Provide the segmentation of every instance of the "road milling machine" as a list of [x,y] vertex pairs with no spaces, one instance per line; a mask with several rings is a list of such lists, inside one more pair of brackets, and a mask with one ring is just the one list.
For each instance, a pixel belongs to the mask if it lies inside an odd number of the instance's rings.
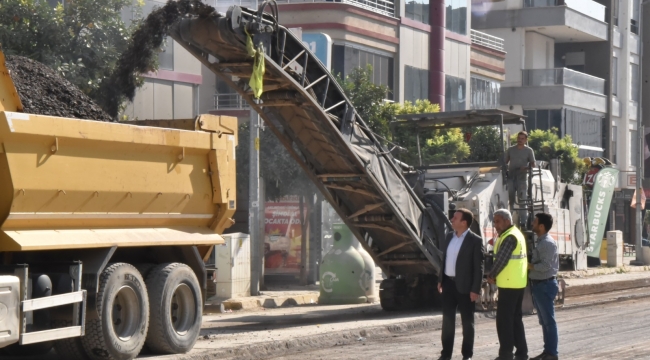
[[[486,270],[491,266],[492,249],[498,235],[493,226],[493,214],[497,209],[508,208],[507,167],[504,161],[504,154],[508,144],[508,130],[525,130],[525,121],[520,115],[496,110],[473,110],[427,114],[398,115],[392,125],[396,127],[407,127],[416,133],[430,133],[435,129],[465,128],[471,131],[484,126],[496,127],[502,140],[500,150],[491,161],[471,163],[419,165],[405,175],[419,197],[428,198],[440,211],[451,215],[456,208],[466,208],[472,211],[475,220],[470,229],[484,238],[487,253]],[[554,160],[549,163],[537,160],[537,168],[530,169],[528,177],[527,200],[523,201],[518,200],[512,212],[514,220],[527,236],[529,251],[534,245],[534,236],[532,232],[532,221],[535,213],[544,212],[553,215],[554,224],[549,233],[557,242],[561,267],[567,270],[581,270],[587,267],[584,199],[581,185],[563,183],[560,178],[560,160]],[[484,281],[482,289],[482,302],[476,305],[483,310],[496,307],[496,287]],[[556,301],[562,304],[564,283],[560,278],[560,292]],[[527,222],[520,215],[526,213]]]
[[62,359],[134,359],[145,344],[155,354],[175,354],[188,352],[197,341],[201,327],[207,277],[204,261],[215,246],[225,243],[220,234],[231,224],[236,205],[235,147],[237,143],[237,118],[202,115],[195,119],[142,121],[125,124],[28,114],[23,112],[23,106],[0,53],[0,359],[12,355],[42,355],[54,347]]
[[[212,11],[191,11],[169,30],[169,35],[198,59],[241,96],[261,117],[322,193],[388,277],[381,283],[380,298],[383,309],[394,310],[438,302],[436,285],[440,267],[440,243],[450,229],[448,205],[466,206],[474,210],[479,220],[475,230],[484,236],[494,236],[490,215],[492,210],[505,205],[506,200],[501,159],[490,166],[453,165],[444,169],[425,169],[419,177],[425,183],[420,187],[437,190],[427,195],[406,179],[413,176],[413,168],[397,160],[361,118],[335,78],[302,41],[299,37],[278,23],[274,1],[265,1],[257,11],[233,5],[225,15]],[[520,205],[531,211],[547,210],[562,215],[558,225],[567,256],[582,256],[579,250],[584,233],[577,221],[581,213],[581,192],[569,185],[561,184],[546,170],[542,170],[532,191],[549,199]],[[446,115],[466,122],[490,120],[501,126],[510,121],[522,123],[517,115],[495,111]],[[446,198],[437,193],[442,187],[434,184],[449,186]],[[255,74],[260,68],[259,55],[263,53],[263,74]],[[256,88],[263,78],[263,89]]]

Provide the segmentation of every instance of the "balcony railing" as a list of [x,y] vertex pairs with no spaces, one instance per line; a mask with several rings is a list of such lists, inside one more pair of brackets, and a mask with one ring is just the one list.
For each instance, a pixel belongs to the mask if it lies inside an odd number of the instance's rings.
[[[311,3],[336,2],[350,4],[381,14],[393,17],[395,17],[395,5],[393,1],[385,0],[277,0],[277,3],[281,4],[296,3]],[[253,1],[249,0],[214,0],[215,9],[226,9],[231,5],[237,5],[246,7],[250,7],[253,5]]]
[[473,29],[471,29],[471,42],[480,45],[503,52],[504,50],[504,39],[490,35]]
[[548,86],[561,85],[568,86],[595,93],[605,95],[605,80],[600,78],[565,68],[558,68],[554,69],[528,69],[522,70],[522,86]]
[[238,94],[214,94],[214,110],[235,110],[248,109],[250,108],[247,102]]
[[605,22],[605,6],[590,0],[524,0],[524,7],[543,7],[566,6],[576,11],[600,21]]

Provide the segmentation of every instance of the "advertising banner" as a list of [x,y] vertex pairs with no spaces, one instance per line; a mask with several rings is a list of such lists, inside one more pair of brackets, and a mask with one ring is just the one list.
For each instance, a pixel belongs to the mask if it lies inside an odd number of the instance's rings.
[[297,197],[288,197],[278,202],[266,202],[264,227],[265,237],[265,272],[268,275],[279,274],[300,274],[302,223],[300,217],[300,205]]
[[616,185],[619,171],[613,168],[602,168],[596,175],[588,213],[587,226],[589,237],[589,244],[587,248],[587,255],[591,257],[599,257],[601,245],[605,229],[613,193]]

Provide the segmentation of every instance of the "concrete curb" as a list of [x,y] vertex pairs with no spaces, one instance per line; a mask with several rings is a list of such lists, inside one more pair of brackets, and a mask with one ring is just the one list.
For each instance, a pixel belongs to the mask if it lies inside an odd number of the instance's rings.
[[275,308],[291,306],[318,305],[319,292],[311,292],[306,294],[268,297],[264,296],[256,297],[231,299],[220,302],[219,301],[207,302],[205,306],[204,313],[219,313],[223,310],[254,310],[264,308]]
[[[619,291],[643,287],[650,287],[650,277],[642,279],[626,280],[620,280],[609,282],[595,284],[575,285],[570,285],[571,279],[579,279],[611,274],[634,273],[650,271],[650,266],[624,266],[616,268],[596,268],[587,270],[566,272],[561,273],[560,277],[566,280],[569,284],[566,289],[566,297],[581,296],[585,295]],[[319,292],[313,291],[300,294],[287,295],[283,296],[272,296],[264,295],[256,297],[230,299],[222,301],[216,300],[206,302],[204,313],[209,314],[220,313],[224,311],[251,310],[269,309],[292,306],[317,305],[318,303]]]
[[576,286],[567,286],[565,290],[565,296],[568,297],[581,296],[593,294],[606,293],[645,287],[650,287],[650,277],[647,278],[630,280],[622,280],[596,284],[588,284]]
[[594,268],[586,270],[580,270],[564,272],[560,272],[559,276],[565,279],[580,278],[596,276],[614,274],[628,273],[635,272],[641,272],[650,271],[650,266],[628,266],[627,265],[620,267],[608,267]]
[[[387,325],[381,325],[338,332],[313,335],[291,340],[273,341],[251,345],[217,350],[208,350],[193,354],[183,355],[174,355],[157,357],[156,359],[201,360],[208,360],[229,358],[246,359],[257,359],[281,355],[302,350],[320,348],[340,346],[366,340],[366,338],[379,338],[408,332],[438,329],[442,327],[442,315],[436,315],[429,319],[422,319]],[[487,316],[481,316],[477,313],[477,319],[487,319]]]

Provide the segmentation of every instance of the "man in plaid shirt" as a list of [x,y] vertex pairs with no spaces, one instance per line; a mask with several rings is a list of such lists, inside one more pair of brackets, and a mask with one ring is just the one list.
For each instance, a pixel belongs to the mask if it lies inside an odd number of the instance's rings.
[[[528,352],[522,315],[522,305],[525,288],[527,284],[527,262],[525,237],[518,228],[513,225],[511,213],[505,209],[500,209],[494,212],[493,223],[499,235],[494,247],[494,261],[492,269],[488,275],[488,282],[497,285],[498,289],[497,312],[496,320],[497,330],[500,345],[499,356],[494,360],[528,360]],[[512,354],[515,347],[517,352]]]

